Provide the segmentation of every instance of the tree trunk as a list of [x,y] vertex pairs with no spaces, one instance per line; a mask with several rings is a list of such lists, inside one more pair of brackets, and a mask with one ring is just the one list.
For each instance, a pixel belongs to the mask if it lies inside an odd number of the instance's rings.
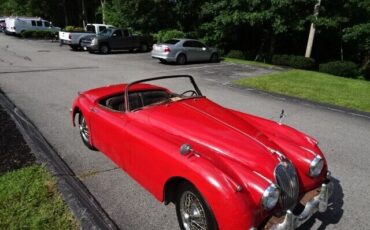
[[87,24],[86,17],[87,19],[86,15],[86,11],[85,0],[82,0],[82,15],[83,27],[85,28]]
[[268,59],[271,60],[272,56],[274,55],[276,43],[276,36],[272,30],[270,33],[270,42],[269,55]]
[[65,26],[68,26],[69,25],[68,16],[68,12],[66,2],[66,0],[64,0],[62,1],[63,13],[64,11]]
[[106,0],[101,0],[101,4],[102,14],[102,18],[103,24],[106,24],[106,19],[105,10],[106,4]]

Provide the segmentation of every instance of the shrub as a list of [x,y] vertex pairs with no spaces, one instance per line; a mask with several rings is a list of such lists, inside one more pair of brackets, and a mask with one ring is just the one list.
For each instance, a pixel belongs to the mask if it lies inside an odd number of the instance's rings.
[[320,64],[319,69],[320,72],[322,72],[344,77],[355,78],[360,74],[360,72],[357,66],[354,62],[346,61],[332,61],[334,62],[323,63],[325,64]]
[[57,32],[47,31],[40,31],[26,30],[28,31],[23,31],[21,32],[21,36],[24,38],[29,38],[46,39],[51,39],[56,37]]
[[362,70],[363,75],[365,79],[370,81],[370,63],[368,63]]
[[315,60],[311,58],[307,58],[302,56],[292,55],[288,55],[284,54],[282,55],[273,55],[272,60],[272,64],[279,65],[288,66],[299,69],[314,69],[315,67]]
[[66,26],[64,29],[64,31],[69,32],[83,32],[85,31],[84,28],[80,27],[72,26]]
[[230,58],[241,59],[245,59],[245,56],[243,52],[239,50],[231,50],[227,53],[226,57]]
[[186,38],[195,39],[199,38],[198,37],[198,36],[197,32],[193,31],[189,31],[191,32],[187,32],[185,35]]
[[162,42],[175,38],[183,38],[185,37],[185,33],[181,31],[177,30],[162,30],[155,34],[154,33],[154,38],[158,43]]

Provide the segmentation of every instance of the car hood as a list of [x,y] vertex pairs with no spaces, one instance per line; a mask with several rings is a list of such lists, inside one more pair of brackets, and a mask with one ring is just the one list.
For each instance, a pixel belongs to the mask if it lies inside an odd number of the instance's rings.
[[[253,120],[239,116],[234,112],[218,105],[205,98],[200,98],[196,99],[188,99],[151,109],[149,115],[149,120],[154,129],[160,131],[179,137],[183,140],[194,146],[194,150],[205,156],[215,162],[229,165],[242,166],[258,173],[274,182],[274,169],[280,161],[278,155],[273,153],[271,150],[276,150],[285,154],[291,151],[293,145],[293,149],[297,150],[301,144],[297,140],[280,138],[275,132],[268,131],[264,128],[258,128],[264,126]],[[293,163],[304,158],[311,157],[304,151],[299,151],[287,156]],[[299,136],[304,136],[301,132],[295,131]],[[271,124],[270,129],[279,129]],[[268,121],[277,125],[276,122]]]

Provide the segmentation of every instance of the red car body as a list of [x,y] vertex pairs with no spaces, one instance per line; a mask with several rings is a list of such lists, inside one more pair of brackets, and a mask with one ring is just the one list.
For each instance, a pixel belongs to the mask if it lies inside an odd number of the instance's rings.
[[[275,169],[283,157],[294,165],[299,183],[299,195],[297,202],[311,191],[315,190],[328,180],[327,176],[328,170],[325,158],[314,139],[290,127],[271,120],[225,108],[200,95],[144,107],[136,110],[128,110],[128,94],[153,90],[171,92],[164,88],[139,82],[131,85],[122,84],[103,87],[80,93],[73,103],[72,110],[72,120],[75,125],[75,114],[83,114],[89,129],[88,143],[95,148],[100,150],[159,200],[166,203],[173,201],[179,181],[188,181],[198,190],[214,215],[218,229],[242,230],[260,228],[266,225],[273,215],[283,215],[279,203],[271,210],[264,209],[261,204],[261,196],[271,183],[276,183]],[[112,96],[122,94],[126,107],[126,111],[117,111],[104,106],[101,102]],[[323,159],[323,168],[316,177],[309,176],[310,164],[316,156]],[[184,143],[191,147],[188,154],[182,154],[178,151]]]

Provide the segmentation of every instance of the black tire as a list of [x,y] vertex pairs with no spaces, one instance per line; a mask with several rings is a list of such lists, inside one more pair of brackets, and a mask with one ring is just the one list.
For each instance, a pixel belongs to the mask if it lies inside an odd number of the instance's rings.
[[[182,183],[178,188],[176,194],[177,194],[176,201],[176,212],[179,224],[182,230],[189,230],[198,229],[190,226],[195,223],[200,226],[201,225],[208,230],[216,230],[218,229],[216,221],[213,214],[208,205],[203,198],[199,192],[192,184],[188,183]],[[192,200],[188,211],[184,210],[185,200],[187,198],[194,198]]]
[[214,53],[211,55],[210,62],[215,63],[219,62],[219,57],[217,53]]
[[176,60],[176,63],[179,65],[185,65],[187,62],[187,58],[185,54],[179,54]]
[[167,61],[163,59],[159,59],[159,61],[163,64],[167,64]]
[[89,139],[90,133],[89,128],[85,119],[82,113],[79,113],[78,121],[79,129],[80,134],[82,141],[85,145],[87,147],[91,150],[96,150],[96,148],[92,145],[90,143]]
[[99,50],[101,54],[108,54],[110,51],[110,49],[108,45],[106,44],[102,44],[101,46],[100,44]]
[[78,51],[78,45],[70,45],[71,49],[74,51]]

